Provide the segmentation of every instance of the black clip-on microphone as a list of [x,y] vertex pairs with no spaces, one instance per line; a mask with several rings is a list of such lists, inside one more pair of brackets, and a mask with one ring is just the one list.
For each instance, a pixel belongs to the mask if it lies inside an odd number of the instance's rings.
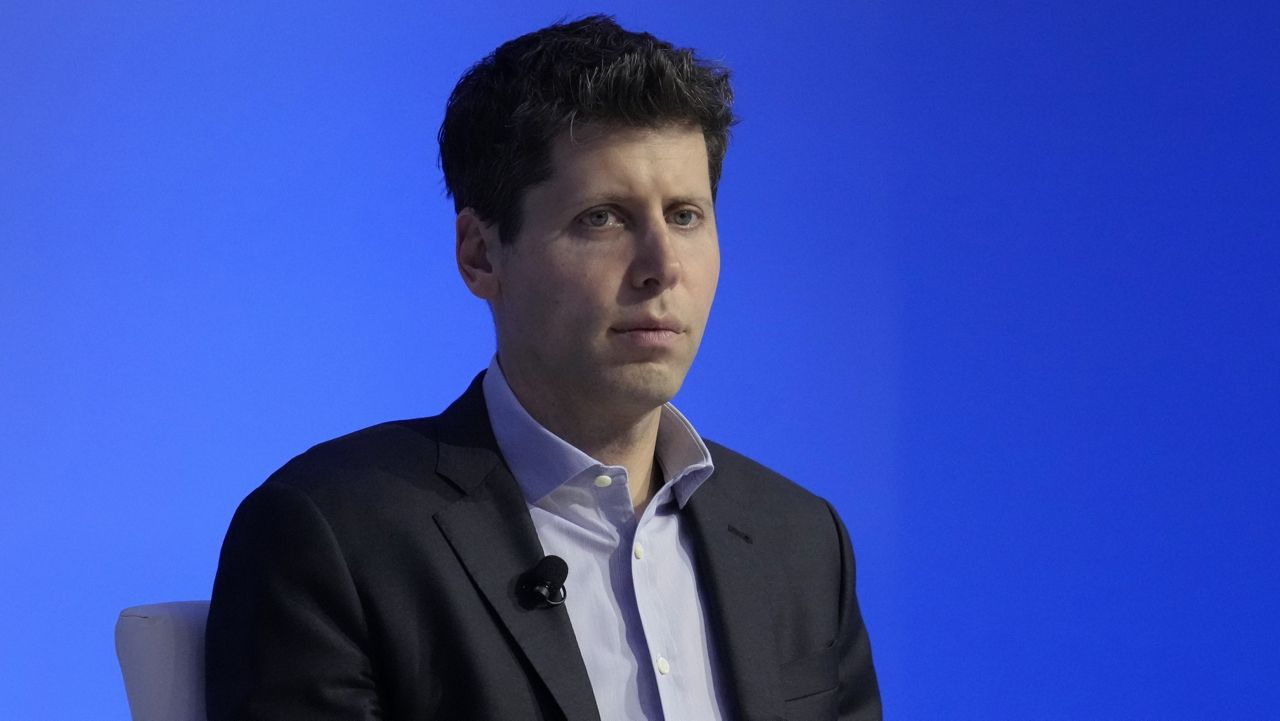
[[541,559],[535,567],[521,576],[518,585],[518,591],[522,605],[529,609],[555,607],[563,604],[566,596],[564,584],[568,574],[568,565],[561,557],[549,555]]

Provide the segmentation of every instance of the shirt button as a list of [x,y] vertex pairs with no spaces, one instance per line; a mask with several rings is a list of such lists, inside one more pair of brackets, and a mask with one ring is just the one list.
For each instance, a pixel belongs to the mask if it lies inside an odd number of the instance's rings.
[[657,660],[656,665],[660,674],[666,676],[670,671],[670,664],[666,658],[660,656]]
[[609,475],[599,475],[594,480],[595,486],[599,488],[607,488],[612,484],[613,480]]
[[642,545],[637,542],[634,546],[633,551],[634,556],[637,560],[644,559],[645,551]]

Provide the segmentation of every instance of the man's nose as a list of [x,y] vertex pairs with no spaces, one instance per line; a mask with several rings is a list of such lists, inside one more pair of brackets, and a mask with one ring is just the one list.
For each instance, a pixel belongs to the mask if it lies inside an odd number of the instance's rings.
[[646,223],[636,237],[636,249],[632,267],[632,284],[638,288],[666,289],[678,283],[682,270],[677,242],[664,216]]

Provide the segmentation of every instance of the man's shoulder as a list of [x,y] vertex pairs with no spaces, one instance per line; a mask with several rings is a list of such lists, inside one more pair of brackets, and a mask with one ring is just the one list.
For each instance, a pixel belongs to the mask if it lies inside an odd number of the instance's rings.
[[316,444],[293,458],[277,472],[289,476],[322,472],[385,472],[395,474],[411,473],[419,469],[423,463],[433,461],[437,452],[436,416],[420,418],[388,421],[357,430]]
[[350,504],[359,498],[367,503],[369,499],[380,497],[391,499],[448,493],[437,481],[436,469],[439,452],[437,416],[384,422],[319,443],[291,459],[269,477],[263,486],[286,486],[305,495],[322,508],[339,508]]
[[715,466],[715,475],[733,484],[733,494],[753,507],[769,509],[774,512],[783,513],[793,512],[831,514],[829,504],[825,500],[784,475],[749,457],[713,441],[704,439]]

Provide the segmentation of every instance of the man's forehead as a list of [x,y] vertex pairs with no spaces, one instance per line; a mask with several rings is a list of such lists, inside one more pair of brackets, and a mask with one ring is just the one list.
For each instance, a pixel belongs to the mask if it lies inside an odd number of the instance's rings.
[[566,175],[592,175],[619,167],[608,164],[622,160],[621,165],[629,169],[637,169],[630,161],[668,170],[686,168],[701,176],[707,169],[707,154],[704,137],[697,125],[679,124],[650,127],[591,123],[574,125],[555,136],[550,147],[551,173],[547,180],[553,183],[558,179],[567,180]]
[[[549,174],[541,181],[526,188],[519,199],[524,217],[536,223],[539,217],[579,211],[589,206],[610,204],[623,205],[652,201],[655,190],[661,194],[662,204],[692,204],[710,212],[714,206],[705,141],[700,127],[692,123],[640,126],[578,121],[559,133],[551,142]],[[668,146],[656,169],[635,170],[640,166],[611,155],[603,149],[619,149],[632,144],[656,143]]]

